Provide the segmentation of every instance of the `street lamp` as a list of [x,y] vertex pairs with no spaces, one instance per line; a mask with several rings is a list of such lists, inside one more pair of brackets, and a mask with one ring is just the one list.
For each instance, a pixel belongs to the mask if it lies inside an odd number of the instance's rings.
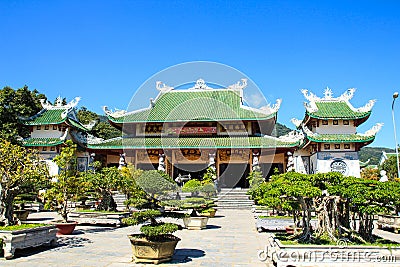
[[400,93],[396,92],[393,94],[392,111],[392,115],[394,131],[395,144],[395,148],[397,164],[397,172],[398,176],[396,177],[400,178],[399,162],[398,147],[396,132],[395,120],[394,113],[394,104],[396,99],[398,98],[399,94]]

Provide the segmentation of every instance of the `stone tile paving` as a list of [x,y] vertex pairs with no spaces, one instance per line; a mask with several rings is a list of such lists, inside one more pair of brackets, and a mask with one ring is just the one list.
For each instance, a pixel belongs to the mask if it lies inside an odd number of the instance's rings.
[[[182,239],[178,244],[173,260],[165,265],[172,266],[268,266],[268,264],[258,260],[257,251],[264,248],[265,242],[265,235],[257,233],[255,226],[255,221],[251,212],[246,210],[219,210],[216,218],[209,218],[208,229],[202,230],[183,230],[175,233]],[[78,226],[73,235],[60,237],[58,246],[50,249],[42,247],[17,251],[15,259],[9,260],[0,259],[0,266],[27,266],[31,267],[42,266],[50,267],[57,266],[66,266],[70,267],[77,266],[110,266],[114,267],[127,266],[151,266],[150,264],[144,265],[135,264],[131,262],[132,253],[130,243],[127,234],[137,231],[138,227],[127,227],[119,228],[92,226]],[[30,221],[47,221],[55,218],[55,213],[43,213],[30,214]]]

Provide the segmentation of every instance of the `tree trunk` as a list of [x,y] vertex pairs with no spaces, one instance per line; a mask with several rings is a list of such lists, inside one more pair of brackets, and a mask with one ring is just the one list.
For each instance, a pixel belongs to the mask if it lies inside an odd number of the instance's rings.
[[340,236],[341,230],[341,222],[339,218],[341,214],[340,209],[340,197],[336,196],[325,196],[321,197],[315,198],[317,216],[318,220],[317,227],[317,236],[320,236],[326,234],[333,240],[337,240],[337,232]]
[[[312,199],[300,197],[298,199],[302,210],[303,216],[302,215],[303,227],[303,231],[299,239],[299,240],[306,241],[310,240],[312,232],[311,225],[310,220],[311,222],[311,215]],[[295,226],[294,230],[295,228],[296,230],[296,224]]]
[[15,197],[16,194],[15,194],[14,190],[6,189],[0,186],[0,225],[6,226],[15,224],[15,222],[13,218],[13,201]]
[[373,222],[373,215],[372,215],[365,213],[360,213],[359,216],[360,219],[359,224],[359,230],[358,232],[359,234],[364,240],[369,241],[373,241],[373,237],[372,232],[374,227]]

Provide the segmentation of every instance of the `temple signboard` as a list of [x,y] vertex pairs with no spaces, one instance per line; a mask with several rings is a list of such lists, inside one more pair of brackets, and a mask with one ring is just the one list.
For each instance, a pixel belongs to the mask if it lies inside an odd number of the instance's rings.
[[210,134],[217,133],[217,127],[172,127],[167,130],[168,133],[181,134]]

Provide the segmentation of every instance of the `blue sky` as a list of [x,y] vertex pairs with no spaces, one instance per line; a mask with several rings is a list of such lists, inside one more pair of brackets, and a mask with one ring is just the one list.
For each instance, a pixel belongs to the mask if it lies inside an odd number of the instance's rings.
[[[400,30],[399,1],[33,1],[12,1],[0,0],[0,60],[0,87],[7,86],[18,88],[26,84],[32,89],[37,89],[53,99],[60,95],[71,99],[78,95],[82,97],[81,104],[98,113],[102,113],[102,106],[125,109],[137,88],[155,73],[176,64],[198,60],[219,62],[240,70],[254,81],[269,101],[274,102],[278,97],[283,100],[277,120],[293,128],[289,120],[293,117],[302,118],[304,114],[303,99],[300,89],[305,88],[321,96],[328,85],[337,97],[350,87],[358,88],[352,102],[355,107],[363,106],[370,99],[377,99],[371,118],[358,129],[363,133],[377,122],[386,123],[372,145],[394,147],[391,107],[393,91],[400,91]],[[400,103],[396,103],[397,124],[400,130]]]

